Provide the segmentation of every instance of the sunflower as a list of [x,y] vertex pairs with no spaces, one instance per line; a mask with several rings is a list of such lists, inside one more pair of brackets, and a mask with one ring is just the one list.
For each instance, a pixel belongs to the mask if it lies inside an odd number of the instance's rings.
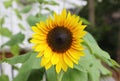
[[54,65],[57,73],[59,73],[61,70],[66,71],[67,71],[68,67],[73,68],[74,66],[74,64],[78,64],[78,60],[79,60],[81,56],[84,56],[83,49],[84,51],[83,45],[82,47],[81,42],[83,42],[82,37],[87,33],[84,30],[84,29],[86,26],[87,25],[82,25],[82,22],[79,17],[75,15],[71,15],[71,14],[69,11],[67,14],[66,9],[64,9],[61,14],[58,14],[54,13],[54,17],[50,17],[45,21],[47,22],[40,22],[35,25],[37,26],[32,26],[32,30],[35,32],[32,36],[31,42],[34,44],[33,49],[38,53],[37,57],[40,58],[41,56],[41,66],[43,66],[47,69],[46,70],[50,68],[53,64]]

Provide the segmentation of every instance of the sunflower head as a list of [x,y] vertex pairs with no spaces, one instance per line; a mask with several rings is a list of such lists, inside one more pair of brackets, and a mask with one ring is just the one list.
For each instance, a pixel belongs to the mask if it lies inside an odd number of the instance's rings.
[[74,64],[78,64],[78,59],[79,61],[80,57],[84,55],[83,51],[84,49],[82,45],[81,46],[81,42],[83,42],[82,37],[87,33],[84,30],[84,29],[86,26],[87,25],[82,25],[82,22],[79,17],[75,15],[71,15],[71,13],[69,12],[67,13],[65,9],[64,9],[61,14],[58,14],[54,13],[54,17],[50,17],[45,21],[47,22],[41,22],[36,24],[36,26],[33,26],[32,29],[35,33],[32,35],[32,39],[31,42],[34,43],[33,49],[38,53],[37,57],[41,57],[41,65],[48,69],[53,65],[55,66],[56,70],[56,71],[58,74],[61,70],[66,71],[67,71],[68,67],[73,68]]

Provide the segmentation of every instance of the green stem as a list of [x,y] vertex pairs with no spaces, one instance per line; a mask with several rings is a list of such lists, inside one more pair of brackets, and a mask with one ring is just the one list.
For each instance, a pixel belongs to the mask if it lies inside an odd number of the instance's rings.
[[64,72],[62,71],[58,74],[57,75],[57,81],[62,81],[62,76],[63,78]]

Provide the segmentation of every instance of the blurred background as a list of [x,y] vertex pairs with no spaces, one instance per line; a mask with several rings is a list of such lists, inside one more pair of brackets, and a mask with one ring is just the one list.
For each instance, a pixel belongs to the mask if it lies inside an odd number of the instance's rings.
[[[74,14],[79,15],[83,22],[83,23],[88,25],[86,29],[89,32],[93,35],[101,48],[109,53],[111,57],[112,58],[118,62],[120,65],[120,0],[0,0],[0,60],[7,58],[8,58],[22,54],[30,50],[32,45],[28,42],[31,38],[31,34],[33,33],[31,30],[31,26],[36,25],[34,24],[40,21],[45,21],[47,17],[52,15],[53,11],[54,12],[60,13],[61,12],[63,8],[65,8],[70,11]],[[9,77],[10,81],[12,81],[12,78],[16,76],[17,72],[17,71],[12,69],[14,68],[10,65],[6,63],[2,63],[1,65],[0,63],[0,76],[3,70],[1,69],[4,69],[4,73],[8,75],[9,75]],[[20,67],[22,65],[20,64],[16,65],[16,66]]]

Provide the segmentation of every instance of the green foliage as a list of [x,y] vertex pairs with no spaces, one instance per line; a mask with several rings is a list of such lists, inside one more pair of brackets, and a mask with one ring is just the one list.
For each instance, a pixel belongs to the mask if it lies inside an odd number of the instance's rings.
[[[24,34],[20,33],[16,33],[18,34],[11,36],[11,39],[2,45],[1,47],[8,46],[10,47],[10,50],[13,55],[19,55],[20,49],[19,44],[22,43],[25,37]],[[7,34],[6,32],[5,34]]]
[[[39,64],[39,60],[41,59],[36,59],[36,53],[35,53],[29,52],[31,53],[27,53],[30,55],[28,59],[24,62],[22,66],[19,70],[19,75],[18,73],[17,77],[14,78],[13,81],[27,81],[29,77],[32,70],[41,68]],[[36,78],[35,76],[34,79]]]
[[76,69],[69,69],[64,75],[62,81],[88,81],[88,78],[86,77],[88,77],[86,72],[80,71]]
[[28,52],[30,53],[27,53],[23,55],[17,56],[10,58],[4,59],[3,62],[6,62],[12,65],[19,63],[25,63],[28,59],[29,57],[30,59],[30,54],[31,56],[32,52]]
[[0,81],[9,81],[9,79],[7,75],[2,74],[0,77]]
[[0,29],[2,25],[3,25],[5,21],[5,17],[1,17],[3,18],[0,18]]
[[31,15],[29,17],[28,15],[27,21],[30,26],[33,26],[37,23],[41,21],[45,21],[46,20],[46,16],[44,15],[40,15],[40,17],[35,16]]
[[17,17],[18,17],[21,21],[22,17],[19,10],[18,9],[14,9],[15,12]]
[[22,10],[20,11],[23,13],[28,13],[32,8],[32,6],[30,5],[26,5],[28,6],[24,6],[26,7]]
[[115,67],[115,66],[119,67],[119,64],[115,63],[117,62],[112,62],[109,54],[101,49],[98,45],[95,40],[92,36],[92,35],[88,33],[84,38],[85,43],[90,49],[92,53],[93,54],[98,58],[105,62],[110,66]]
[[44,69],[40,68],[42,69],[38,69],[32,70],[27,81],[35,81],[33,80],[37,81],[41,81],[43,79]]
[[46,71],[47,79],[47,81],[57,81],[57,76],[56,78],[57,75],[55,71],[55,69],[56,68],[52,67]]
[[2,36],[9,37],[9,39],[12,35],[12,32],[7,28],[0,27],[0,35]]
[[13,55],[16,56],[14,55],[19,55],[20,49],[19,45],[17,44],[15,45],[10,46],[10,50]]
[[20,23],[17,25],[19,26],[21,30],[25,30],[25,27]]
[[20,33],[16,33],[18,34],[12,36],[11,39],[1,46],[7,45],[10,46],[12,46],[22,43],[25,37],[24,34]]
[[6,9],[7,8],[8,8],[12,6],[12,0],[6,0],[8,1],[4,1],[4,3],[3,3]]
[[108,53],[104,51],[100,48],[95,40],[92,36],[92,34],[91,36],[88,32],[87,34],[84,38],[85,44],[87,44],[90,49],[93,55],[94,53],[95,55],[104,59],[105,58],[106,59],[110,59],[110,57]]
[[18,73],[17,77],[14,78],[13,81],[31,81],[37,79],[36,81],[40,81],[42,79],[44,71],[42,67],[41,67],[39,63],[40,61],[41,60],[36,58],[37,53],[33,52],[29,52],[23,55],[12,57],[14,58],[5,59],[4,62],[6,62],[12,65],[16,64],[17,63],[22,63],[22,66],[19,70],[19,75]]
[[81,21],[86,25],[90,25],[90,22],[86,19],[82,17],[80,17]]

